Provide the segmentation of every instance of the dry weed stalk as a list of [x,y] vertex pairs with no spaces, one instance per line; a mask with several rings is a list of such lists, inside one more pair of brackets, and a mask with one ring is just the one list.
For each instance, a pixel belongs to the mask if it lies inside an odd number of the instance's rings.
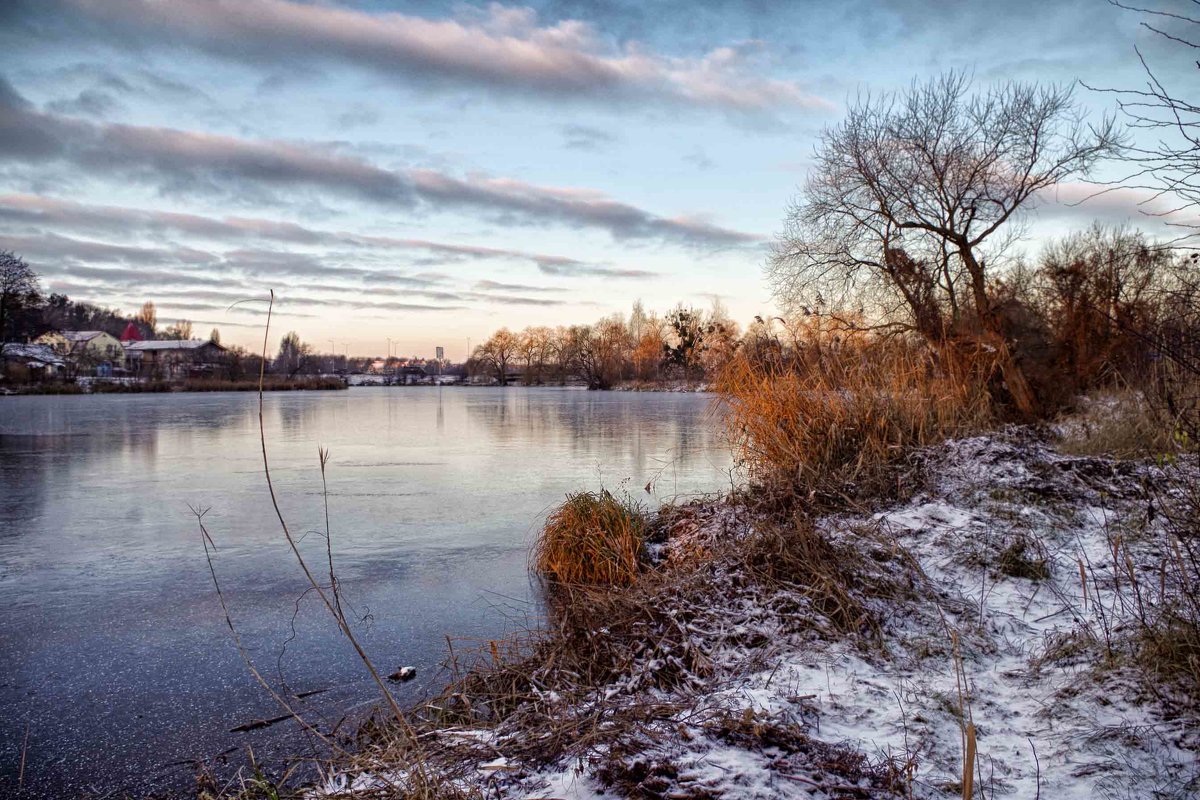
[[[267,448],[267,440],[265,430],[263,385],[268,352],[268,340],[275,293],[271,289],[269,305],[264,328],[263,351],[260,367],[258,402],[258,417],[263,470],[274,511],[290,549],[311,587],[334,619],[343,635],[353,647],[379,689],[400,725],[406,727],[405,717],[397,702],[355,635],[339,603],[330,599],[331,595],[336,599],[337,587],[335,578],[328,591],[315,577],[300,551],[297,543],[282,513],[271,477]],[[321,458],[321,464],[323,481],[324,475],[325,459]]]

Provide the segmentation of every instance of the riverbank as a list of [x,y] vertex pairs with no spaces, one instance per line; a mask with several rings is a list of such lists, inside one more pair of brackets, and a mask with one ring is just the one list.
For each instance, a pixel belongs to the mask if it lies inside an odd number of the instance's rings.
[[[65,383],[48,383],[6,388],[0,395],[67,395],[90,394],[128,394],[186,392],[257,392],[260,387],[258,380],[187,379],[179,381],[113,381],[102,379],[91,379],[83,382]],[[261,388],[266,391],[338,390],[349,388],[343,379],[335,377],[305,377],[293,379],[269,379],[263,383]]]
[[411,712],[420,747],[414,750],[384,721],[353,759],[343,759],[309,798],[398,796],[419,784],[436,787],[429,796],[541,798],[628,797],[714,798],[903,797],[1187,797],[1200,790],[1200,717],[1190,679],[1140,659],[1157,612],[1177,601],[1170,531],[1198,478],[1196,464],[1064,455],[1046,431],[1015,428],[920,450],[896,472],[903,496],[814,518],[778,516],[735,498],[666,509],[652,522],[655,560],[631,588],[575,590],[554,600],[545,628],[518,641],[490,644],[444,693]]

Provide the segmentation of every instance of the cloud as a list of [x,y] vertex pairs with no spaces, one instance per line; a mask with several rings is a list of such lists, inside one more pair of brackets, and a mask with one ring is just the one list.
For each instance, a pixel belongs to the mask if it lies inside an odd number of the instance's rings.
[[468,208],[513,221],[562,224],[604,230],[617,239],[667,239],[699,246],[742,245],[761,241],[761,236],[723,228],[694,217],[665,217],[615,200],[596,190],[536,185],[514,179],[479,176],[456,177],[431,169],[389,170],[327,148],[288,142],[253,140],[224,135],[119,124],[98,123],[37,111],[0,77],[0,160],[45,162],[66,161],[95,174],[117,175],[177,191],[235,193],[251,188],[311,188],[391,207],[406,208],[418,203],[434,210]]
[[[284,221],[232,216],[217,218],[194,214],[99,205],[25,194],[0,195],[0,223],[53,228],[103,237],[142,235],[157,236],[179,234],[230,244],[246,244],[261,241],[300,245],[358,248],[373,250],[415,250],[435,254],[441,258],[482,260],[503,259],[531,262],[544,270],[557,270],[564,275],[596,267],[571,257],[512,249],[315,229]],[[327,262],[306,258],[302,264],[296,259],[281,260],[280,251],[243,247],[233,254],[246,258],[245,264],[270,269],[285,266],[291,275],[301,267],[306,274],[320,274],[331,269]],[[159,251],[151,251],[139,256],[148,263],[165,257]],[[643,277],[651,273],[638,273],[628,277]],[[358,273],[372,273],[359,268]]]
[[565,289],[558,287],[532,286],[528,285],[504,283],[491,280],[482,280],[477,282],[473,287],[477,290],[486,292],[495,291],[507,291],[541,293],[552,293],[565,291]]
[[1061,183],[1038,194],[1036,210],[1037,217],[1094,220],[1110,224],[1130,223],[1151,227],[1170,224],[1194,225],[1198,222],[1195,209],[1186,207],[1177,198],[1150,188],[1129,186],[1107,186],[1075,181]]
[[52,262],[68,260],[73,261],[159,265],[166,263],[198,266],[211,265],[219,260],[213,253],[186,247],[162,248],[146,248],[71,238],[49,233],[36,236],[0,236],[0,248]]
[[398,81],[457,85],[546,96],[607,102],[616,99],[638,99],[744,111],[774,111],[784,107],[823,111],[832,105],[793,82],[760,77],[747,68],[754,48],[742,46],[717,47],[699,58],[663,55],[631,41],[619,48],[603,40],[589,24],[568,18],[551,25],[540,25],[534,10],[491,4],[486,10],[468,9],[459,18],[435,19],[398,13],[371,13],[357,9],[279,0],[60,0],[67,9],[83,12],[120,40],[148,44],[183,42],[205,51],[245,61],[278,65],[294,58],[320,58],[363,67]]
[[121,104],[109,94],[95,89],[86,89],[73,98],[54,101],[47,104],[46,108],[56,113],[69,114],[76,114],[95,117],[105,117],[122,108]]
[[710,158],[700,149],[696,148],[693,152],[682,157],[684,161],[690,163],[698,169],[703,171],[707,171],[714,168],[715,162]]
[[[50,234],[14,236],[0,235],[0,248],[24,254],[34,266],[46,272],[53,290],[70,291],[87,298],[123,298],[150,293],[159,301],[179,308],[181,299],[189,303],[208,302],[201,310],[227,307],[251,297],[264,297],[271,288],[291,307],[319,307],[385,310],[434,311],[469,308],[464,303],[491,305],[564,306],[565,300],[529,295],[563,290],[483,280],[475,283],[475,291],[457,291],[443,287],[441,278],[346,266],[320,254],[243,248],[216,253],[185,247],[147,247],[117,245]],[[497,292],[522,291],[525,295],[493,294]]]
[[539,270],[545,274],[564,277],[592,276],[614,278],[646,278],[657,277],[658,273],[642,270],[604,267],[584,264],[568,264],[540,263]]
[[555,299],[514,296],[506,296],[488,295],[481,298],[489,303],[504,305],[520,305],[549,307],[567,305],[566,301]]
[[652,238],[675,239],[698,245],[736,245],[762,241],[760,236],[728,229],[687,217],[666,218],[610,198],[602,193],[587,189],[539,186],[512,179],[475,176],[463,179],[426,169],[415,169],[408,172],[415,192],[423,198],[443,206],[466,206],[524,215],[535,219],[556,220],[569,224],[606,229],[615,239]]
[[564,139],[564,145],[570,149],[586,151],[599,151],[607,148],[616,142],[617,138],[615,135],[599,129],[588,126],[575,124],[568,124],[560,127],[560,131]]

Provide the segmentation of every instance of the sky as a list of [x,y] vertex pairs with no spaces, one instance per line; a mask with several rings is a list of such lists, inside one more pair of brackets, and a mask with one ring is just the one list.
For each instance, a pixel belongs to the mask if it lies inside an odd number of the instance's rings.
[[[133,313],[147,299],[157,303],[160,325],[188,318],[200,336],[217,326],[225,343],[261,347],[267,295],[276,292],[272,340],[292,329],[321,352],[431,356],[438,345],[455,360],[497,328],[589,322],[642,301],[651,310],[721,301],[739,322],[775,310],[762,270],[770,243],[801,186],[823,127],[834,125],[857,96],[895,91],[953,68],[969,71],[979,87],[1001,80],[1073,83],[1081,103],[1096,117],[1114,109],[1113,96],[1086,87],[1139,88],[1146,80],[1135,45],[1166,78],[1192,79],[1193,63],[1139,25],[1140,16],[1102,0],[908,0],[661,2],[425,3],[279,0],[6,0],[0,4],[0,248],[17,252],[41,274],[46,289]],[[1095,187],[1075,181],[1042,198],[1026,221],[1022,247],[1034,254],[1048,239],[1102,220],[1163,233],[1160,202],[1132,188],[1094,198]],[[1099,177],[1120,177],[1114,164]]]

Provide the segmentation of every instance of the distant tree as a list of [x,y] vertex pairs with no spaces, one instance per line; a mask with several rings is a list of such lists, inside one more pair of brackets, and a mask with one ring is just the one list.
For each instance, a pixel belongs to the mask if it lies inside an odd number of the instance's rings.
[[591,343],[595,353],[594,388],[601,389],[609,389],[624,377],[625,366],[628,362],[631,350],[632,340],[622,315],[615,314],[598,321],[592,328]]
[[641,340],[646,328],[650,323],[650,319],[640,298],[634,301],[629,318],[628,325],[629,333],[635,342]]
[[662,322],[654,316],[649,316],[641,329],[641,333],[635,343],[631,358],[635,376],[641,380],[652,380],[658,377],[659,369],[663,362],[666,342],[664,336],[664,330]]
[[217,345],[221,344],[221,336],[218,328],[214,327],[210,332],[209,341]]
[[548,373],[554,381],[560,385],[564,385],[568,379],[571,367],[571,358],[569,329],[564,326],[558,326],[552,330],[546,346],[545,367]]
[[0,341],[28,340],[34,332],[31,327],[35,322],[33,314],[41,305],[40,285],[37,275],[25,261],[10,251],[0,251]]
[[719,298],[714,298],[712,305],[705,318],[702,340],[699,357],[701,366],[706,377],[715,375],[733,355],[739,345],[740,331],[738,324],[733,320],[726,308]]
[[544,383],[547,362],[550,352],[553,332],[550,328],[543,326],[532,326],[523,330],[518,337],[518,349],[520,358],[525,368],[523,381],[527,386]]
[[193,327],[191,322],[185,319],[181,319],[163,331],[163,338],[169,340],[191,340],[193,332]]
[[296,332],[292,331],[286,334],[281,340],[277,357],[272,365],[273,371],[293,377],[304,369],[314,350],[310,345],[303,343]]
[[154,303],[150,301],[146,301],[142,306],[135,318],[135,322],[145,329],[147,335],[151,338],[156,335],[157,319],[157,311]]
[[494,373],[501,387],[507,385],[507,374],[509,363],[518,356],[519,337],[506,328],[502,328],[497,331],[483,344],[477,347],[473,355],[473,359],[479,362]]
[[666,316],[668,330],[670,335],[663,345],[663,360],[666,365],[680,368],[686,378],[694,377],[700,369],[700,356],[704,342],[705,326],[702,314],[695,309],[679,305]]
[[565,330],[564,353],[568,361],[567,372],[572,373],[585,382],[589,389],[599,389],[601,383],[600,368],[594,331],[591,325],[574,325]]

